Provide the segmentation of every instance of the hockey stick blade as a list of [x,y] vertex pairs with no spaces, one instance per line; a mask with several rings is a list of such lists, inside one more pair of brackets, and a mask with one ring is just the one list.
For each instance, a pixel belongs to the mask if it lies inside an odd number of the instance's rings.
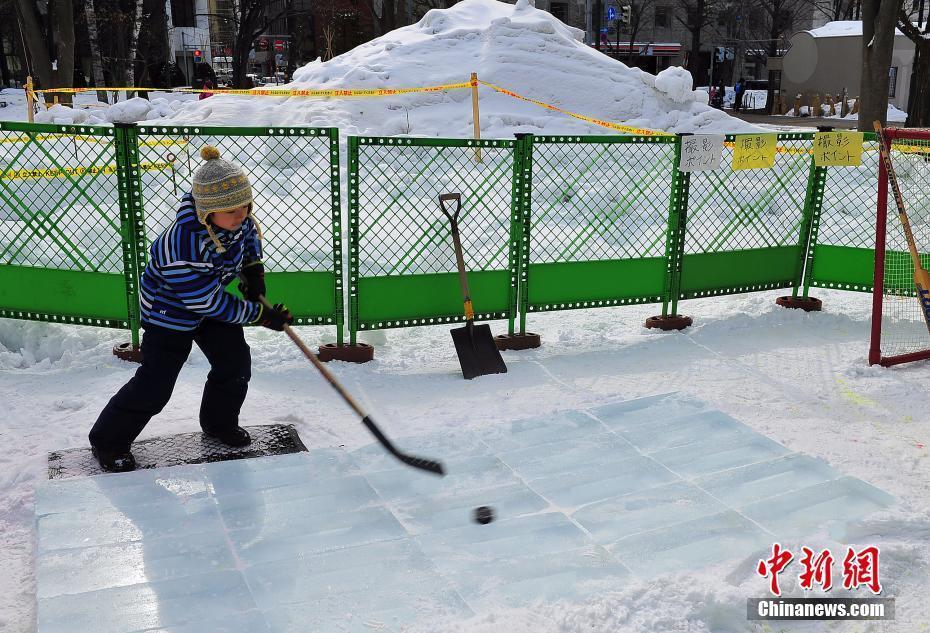
[[443,465],[437,461],[425,458],[413,456],[405,453],[396,448],[390,440],[382,433],[380,429],[367,414],[362,420],[363,423],[385,449],[402,462],[415,468],[443,476],[445,474]]
[[930,273],[923,269],[915,270],[915,282],[918,292],[918,296],[921,306],[923,315],[929,332],[930,332]]

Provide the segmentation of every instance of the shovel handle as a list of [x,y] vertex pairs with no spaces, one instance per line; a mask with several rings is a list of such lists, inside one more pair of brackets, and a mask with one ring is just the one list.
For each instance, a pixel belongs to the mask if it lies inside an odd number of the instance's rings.
[[[453,223],[456,230],[457,230],[457,221],[461,207],[461,193],[446,193],[439,196],[439,200],[441,209],[448,219]],[[456,205],[454,213],[450,213],[446,206],[446,202],[451,202],[454,201]]]
[[[464,261],[457,220],[461,209],[461,193],[447,193],[439,195],[439,202],[441,210],[449,220],[451,225],[451,231],[462,293],[466,320],[471,323],[474,319],[474,310],[470,295]],[[445,207],[448,201],[453,201],[457,204],[453,214]]]

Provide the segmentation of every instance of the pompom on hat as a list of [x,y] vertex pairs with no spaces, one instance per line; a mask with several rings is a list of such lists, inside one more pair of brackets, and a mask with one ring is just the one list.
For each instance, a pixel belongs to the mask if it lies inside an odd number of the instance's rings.
[[219,151],[215,146],[207,145],[202,148],[200,153],[205,162],[194,172],[193,179],[192,192],[198,219],[204,226],[220,252],[225,250],[220,244],[208,219],[211,213],[228,211],[247,205],[249,206],[249,216],[255,221],[252,215],[253,196],[248,177],[242,167],[233,162],[222,159]]

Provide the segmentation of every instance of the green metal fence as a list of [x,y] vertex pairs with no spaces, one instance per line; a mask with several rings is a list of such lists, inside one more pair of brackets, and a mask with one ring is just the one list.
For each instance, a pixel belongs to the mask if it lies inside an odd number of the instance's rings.
[[123,244],[131,238],[128,215],[121,216],[121,201],[128,202],[129,193],[120,183],[124,181],[127,153],[125,137],[113,128],[27,124],[5,122],[0,125],[0,297],[0,317],[84,324],[106,327],[129,328],[135,288],[126,274]]
[[0,126],[0,205],[0,316],[84,324],[131,329],[133,344],[138,344],[139,319],[138,286],[152,240],[174,220],[181,196],[189,191],[192,173],[202,162],[198,151],[206,144],[216,145],[223,155],[243,165],[250,175],[256,200],[255,213],[262,227],[269,298],[286,300],[298,324],[334,324],[341,343],[344,323],[338,131],[334,128],[240,128],[115,126],[103,128],[5,123]]
[[144,264],[150,241],[173,221],[182,195],[189,191],[192,173],[203,162],[199,154],[204,145],[215,145],[222,156],[240,164],[249,175],[255,201],[253,211],[263,234],[262,246],[269,300],[286,300],[297,324],[334,324],[341,344],[344,318],[342,262],[338,130],[334,128],[279,128],[173,127],[138,127],[138,148],[142,163],[157,163],[166,167],[158,170],[142,170],[140,186],[144,197],[146,245],[140,258]]
[[880,160],[877,137],[874,133],[866,133],[861,165],[856,167],[832,167],[827,172],[821,213],[815,218],[810,252],[804,286],[824,287],[866,292],[872,292],[874,269],[875,225],[878,184],[878,165]]
[[349,164],[349,263],[350,337],[354,344],[358,330],[366,330],[464,321],[462,295],[458,280],[449,224],[438,205],[439,194],[458,191],[463,196],[459,225],[469,283],[477,319],[509,319],[511,332],[517,309],[518,248],[514,227],[519,221],[518,202],[521,197],[522,159],[515,140],[475,141],[460,139],[431,139],[350,137],[348,142]]
[[521,329],[527,312],[607,306],[662,301],[669,291],[668,260],[669,214],[676,175],[676,137],[667,136],[583,136],[579,137],[543,136],[523,140],[532,150],[532,202],[528,226],[524,226],[526,250],[521,288]]
[[243,164],[251,177],[261,226],[270,298],[286,300],[300,324],[335,324],[340,343],[343,335],[343,279],[348,282],[350,339],[355,342],[358,331],[457,322],[464,319],[450,228],[436,201],[441,193],[460,192],[463,202],[460,227],[475,310],[479,319],[507,319],[509,332],[531,312],[653,302],[662,303],[663,314],[675,313],[680,299],[779,288],[806,293],[810,285],[869,291],[871,284],[878,157],[874,135],[868,135],[862,167],[824,169],[812,165],[812,134],[780,134],[774,169],[731,170],[734,137],[729,136],[721,168],[708,172],[680,172],[681,137],[520,136],[515,140],[490,140],[353,137],[348,138],[348,266],[344,277],[338,131],[334,128],[235,128],[140,126],[104,128],[3,123],[0,134],[0,316],[128,328],[138,342],[138,283],[152,239],[172,221],[206,144],[216,145],[224,156]]
[[697,172],[690,175],[686,206],[687,214],[679,298],[684,299],[799,286],[801,282],[811,219],[816,212],[819,192],[817,181],[824,170],[814,168],[811,149],[813,134],[779,134],[775,164],[771,169],[732,170],[731,166],[736,136],[727,136],[721,168],[713,171]]

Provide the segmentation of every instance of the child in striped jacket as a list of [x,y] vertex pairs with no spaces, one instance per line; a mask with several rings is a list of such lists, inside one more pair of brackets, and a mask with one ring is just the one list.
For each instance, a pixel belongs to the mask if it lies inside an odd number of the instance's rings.
[[[221,159],[216,147],[206,146],[200,153],[205,162],[194,174],[192,192],[183,196],[175,221],[152,244],[149,261],[141,279],[142,363],[132,379],[111,398],[88,435],[94,453],[104,470],[119,472],[135,469],[135,461],[129,447],[153,416],[166,406],[180,371],[195,342],[210,362],[199,415],[202,432],[230,446],[241,447],[252,441],[247,431],[238,426],[238,416],[247,392],[251,362],[250,353],[243,334],[243,323],[258,323],[276,331],[294,320],[282,303],[267,310],[258,299],[265,294],[260,230],[252,214],[253,199],[249,179],[240,165]],[[244,281],[239,287],[245,300],[226,291],[226,286],[239,275]]]

